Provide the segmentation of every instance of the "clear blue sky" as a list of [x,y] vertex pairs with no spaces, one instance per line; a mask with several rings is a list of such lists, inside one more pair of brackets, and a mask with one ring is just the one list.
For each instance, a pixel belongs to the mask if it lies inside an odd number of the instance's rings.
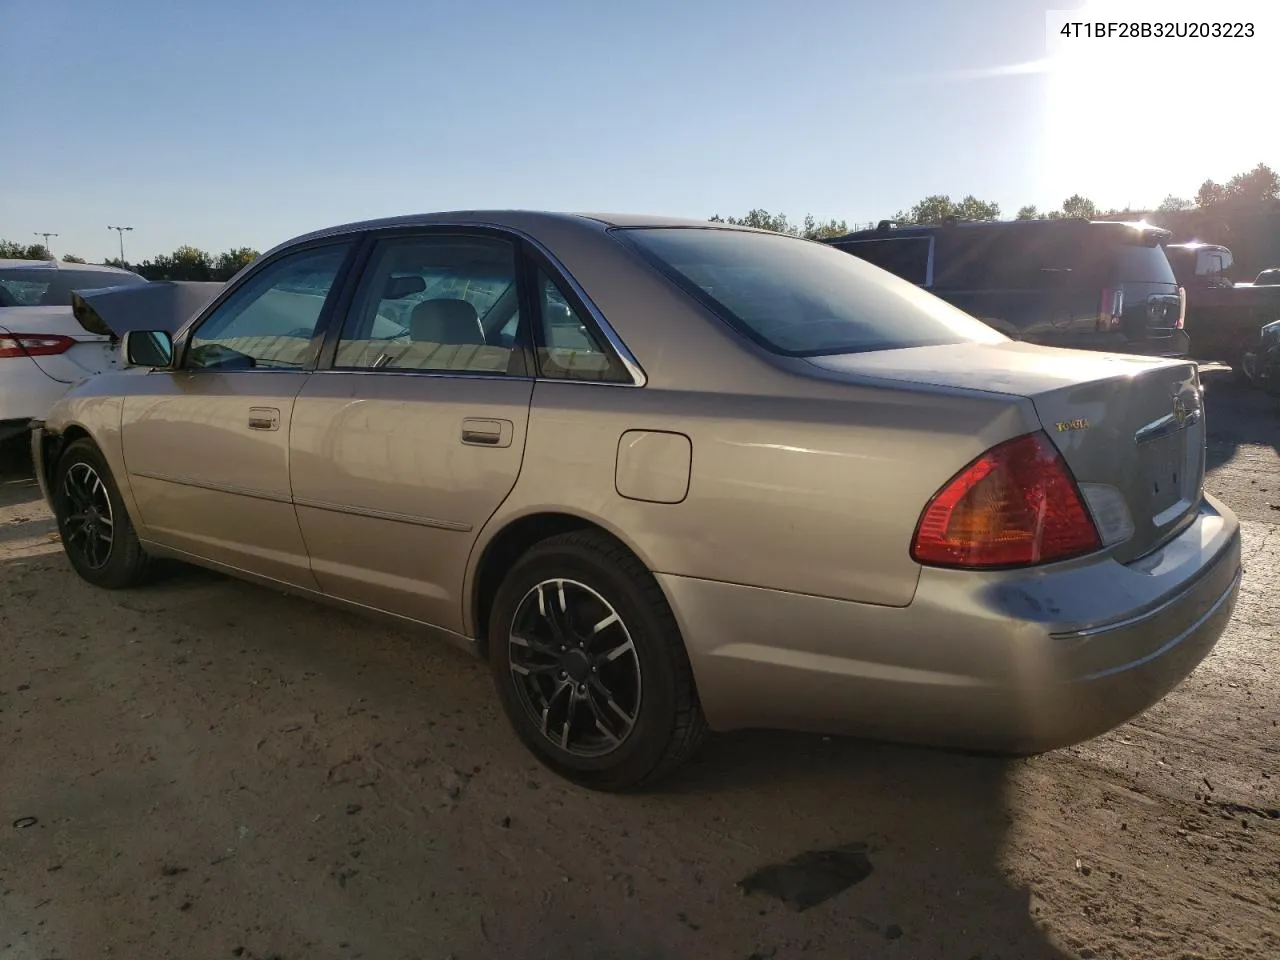
[[[1077,189],[1104,206],[1157,203],[1169,191],[1189,197],[1205,177],[1225,178],[1264,159],[1262,139],[1196,151],[1156,147],[1123,111],[1150,113],[1143,96],[1113,106],[1082,98],[1053,100],[1053,75],[1036,71],[981,77],[980,72],[1045,58],[1045,9],[1078,5],[1080,0],[867,1],[863,0],[452,0],[230,0],[205,4],[150,0],[0,0],[0,89],[5,90],[0,156],[0,237],[29,242],[34,231],[55,231],[54,250],[99,259],[116,251],[108,224],[133,225],[125,250],[132,261],[188,243],[216,251],[243,244],[262,249],[311,228],[353,219],[424,210],[495,207],[638,211],[694,216],[739,213],[753,207],[861,221],[884,217],[935,191],[997,200],[1009,216],[1024,202],[1051,208]],[[1077,165],[1066,160],[1058,130],[1092,150],[1151,151],[1153,162]],[[1236,46],[1233,55],[1261,61],[1261,43]]]

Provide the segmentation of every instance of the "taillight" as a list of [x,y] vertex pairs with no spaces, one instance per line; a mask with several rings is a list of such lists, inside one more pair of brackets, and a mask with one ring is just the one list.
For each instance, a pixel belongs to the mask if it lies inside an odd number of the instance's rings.
[[1184,329],[1186,313],[1187,299],[1185,288],[1178,286],[1179,310],[1175,328],[1180,330]]
[[1104,332],[1113,330],[1120,326],[1123,313],[1124,301],[1123,289],[1117,288],[1102,288],[1100,299],[1098,317],[1096,325],[1097,330]]
[[910,555],[919,563],[934,566],[969,568],[1020,567],[1063,560],[1101,549],[1099,534],[1067,465],[1046,434],[1038,431],[997,445],[964,468],[933,497],[918,523]]
[[75,345],[75,339],[69,336],[13,333],[0,335],[0,358],[9,358],[25,356],[36,356],[57,355],[65,352]]

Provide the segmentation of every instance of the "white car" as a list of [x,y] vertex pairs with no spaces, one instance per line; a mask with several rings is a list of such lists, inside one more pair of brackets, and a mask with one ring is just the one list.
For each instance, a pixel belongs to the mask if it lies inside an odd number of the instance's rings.
[[0,259],[0,442],[25,432],[30,420],[41,417],[73,384],[119,364],[117,344],[113,336],[88,332],[73,316],[72,291],[147,284],[145,278],[126,270],[103,266],[47,261]]

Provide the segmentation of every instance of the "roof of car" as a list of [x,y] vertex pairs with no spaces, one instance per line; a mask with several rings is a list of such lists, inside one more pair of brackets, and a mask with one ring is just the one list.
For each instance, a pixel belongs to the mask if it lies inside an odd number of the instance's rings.
[[12,259],[0,258],[0,270],[7,270],[18,269],[27,270],[31,269],[64,270],[79,272],[99,272],[113,274],[132,274],[132,271],[106,265],[49,260]]
[[898,226],[890,225],[852,232],[825,241],[831,243],[852,240],[864,240],[927,236],[943,231],[962,230],[986,231],[990,230],[1073,229],[1079,230],[1085,227],[1112,229],[1124,228],[1139,229],[1160,233],[1169,233],[1164,229],[1143,221],[1104,221],[1073,218],[1058,219],[957,221],[953,223],[913,224]]
[[504,210],[470,210],[422,213],[353,222],[324,228],[289,240],[279,246],[327,237],[378,229],[421,226],[437,224],[491,226],[518,230],[535,229],[539,226],[570,222],[599,224],[603,227],[693,227],[715,229],[749,230],[753,228],[697,219],[622,213],[574,213],[508,209]]

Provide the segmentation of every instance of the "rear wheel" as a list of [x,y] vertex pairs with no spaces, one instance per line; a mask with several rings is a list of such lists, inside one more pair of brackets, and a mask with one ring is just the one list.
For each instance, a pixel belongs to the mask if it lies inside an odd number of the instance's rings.
[[51,497],[63,548],[74,569],[86,582],[108,589],[121,589],[137,585],[146,580],[151,560],[142,549],[104,457],[92,441],[85,437],[70,444],[60,458],[54,473]]
[[515,565],[500,587],[491,612],[488,642],[490,664],[504,709],[521,739],[543,763],[564,777],[595,789],[626,790],[649,784],[682,764],[699,745],[707,732],[682,638],[661,590],[649,571],[619,543],[601,532],[574,532],[553,537],[532,548]]

